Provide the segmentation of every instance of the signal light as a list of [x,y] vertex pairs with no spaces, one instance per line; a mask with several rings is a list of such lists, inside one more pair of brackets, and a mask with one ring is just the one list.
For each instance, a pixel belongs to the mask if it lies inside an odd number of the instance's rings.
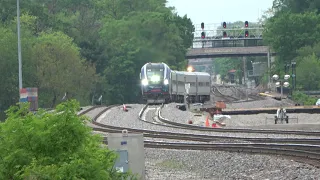
[[248,21],[245,21],[245,27],[248,27]]
[[227,37],[227,33],[224,31],[223,33],[223,37]]
[[204,23],[202,21],[201,25],[201,29],[204,29]]
[[223,22],[223,28],[226,28],[226,22]]
[[249,36],[249,32],[247,31],[245,31],[245,37],[248,37]]
[[203,31],[201,34],[201,38],[204,39],[205,37],[205,33]]
[[191,66],[188,66],[187,68],[187,72],[193,72],[194,70],[195,69]]

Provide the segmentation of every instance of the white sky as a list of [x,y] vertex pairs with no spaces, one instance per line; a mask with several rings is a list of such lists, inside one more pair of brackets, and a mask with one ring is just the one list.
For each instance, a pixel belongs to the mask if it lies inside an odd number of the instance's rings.
[[202,21],[206,24],[221,24],[222,21],[229,22],[242,21],[257,22],[257,19],[262,16],[263,11],[267,10],[268,8],[272,7],[273,0],[168,0],[167,6],[173,6],[176,8],[176,12],[181,16],[187,15],[192,20],[193,24],[198,24],[200,25]]

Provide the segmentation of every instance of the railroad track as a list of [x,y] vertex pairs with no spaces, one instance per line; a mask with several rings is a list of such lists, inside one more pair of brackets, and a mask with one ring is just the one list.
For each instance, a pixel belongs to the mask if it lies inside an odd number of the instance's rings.
[[[235,139],[234,137],[214,136],[205,135],[187,134],[158,131],[118,127],[103,124],[96,122],[97,118],[116,105],[103,108],[93,119],[91,123],[95,125],[92,130],[108,133],[119,133],[126,129],[130,133],[143,133],[145,137],[171,139],[185,140],[189,142],[183,142],[151,141],[145,141],[145,147],[153,148],[176,149],[203,150],[215,150],[235,152],[258,153],[269,154],[273,154],[287,156],[294,160],[310,164],[315,166],[320,167],[320,154],[318,153],[320,149],[319,142],[320,139],[308,139],[286,138],[236,138],[237,140],[250,141],[254,143],[208,143],[215,139],[226,138]],[[97,108],[97,105],[78,114],[83,115]],[[193,143],[188,141],[197,141],[208,142],[206,143]],[[103,139],[106,144],[108,139]],[[139,115],[143,114],[143,109]],[[260,141],[264,143],[256,143]],[[271,143],[266,143],[267,142],[273,142]]]
[[260,100],[264,100],[265,98],[258,95],[251,94],[247,94],[240,89],[239,89],[235,86],[224,86],[227,87],[232,88],[233,93],[240,94],[240,97],[235,97],[223,94],[219,89],[218,86],[213,86],[213,88],[217,89],[217,93],[213,92],[216,95],[220,97],[226,98],[229,102],[237,103],[241,103],[242,101],[240,100],[245,99],[248,97],[249,98],[245,101],[248,102]]
[[225,99],[225,102],[231,102],[240,100],[239,98],[235,98],[235,97],[223,94],[218,88],[219,87],[213,86],[213,88],[212,93],[217,96],[223,99]]
[[[180,128],[185,128],[193,130],[204,131],[218,132],[233,133],[251,133],[270,134],[280,134],[295,135],[314,136],[320,136],[320,131],[311,131],[293,130],[281,130],[261,129],[247,129],[249,128],[242,129],[238,128],[234,129],[230,128],[217,128],[205,127],[201,127],[193,125],[188,124],[184,124],[171,121],[161,116],[161,109],[158,112],[158,117],[160,121],[164,123],[173,127]],[[163,104],[162,106],[161,108],[163,107]]]

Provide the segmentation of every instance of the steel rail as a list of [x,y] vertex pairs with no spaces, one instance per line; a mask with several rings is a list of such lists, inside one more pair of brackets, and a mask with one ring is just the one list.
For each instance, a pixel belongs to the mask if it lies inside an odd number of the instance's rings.
[[230,128],[219,128],[201,127],[188,124],[184,124],[171,121],[161,116],[161,109],[162,109],[164,105],[163,104],[158,113],[158,119],[164,123],[178,127],[186,127],[189,129],[201,131],[219,132],[232,133],[251,133],[270,134],[278,134],[295,135],[314,136],[320,136],[320,131],[312,131],[294,130],[282,130],[262,129],[251,129],[247,128],[243,129],[238,128],[234,129]]
[[[319,150],[320,146],[300,144],[288,144],[266,143],[220,143],[210,143],[212,144],[206,143],[207,144],[200,143],[172,142],[150,141],[145,141],[145,147],[154,148],[176,149],[193,150],[214,150],[234,152],[256,153],[265,154],[269,154],[287,156],[295,159],[293,160],[299,161],[310,164],[315,166],[320,167],[320,155]],[[117,105],[113,105],[105,108],[95,116],[92,122],[96,125],[102,125],[95,120],[105,112],[113,107]],[[79,114],[83,115],[96,108],[92,107]],[[99,129],[105,131],[114,130],[112,129],[108,129],[104,128]],[[117,132],[118,128],[125,129],[121,127],[114,127]],[[107,139],[104,139],[104,142],[107,143]],[[142,132],[148,130],[141,130]],[[161,133],[167,133],[166,131]],[[180,136],[184,136],[181,133]]]
[[[106,108],[102,111],[92,120],[92,124],[96,125],[98,127],[93,127],[93,130],[106,133],[121,133],[125,129],[131,133],[143,133],[145,137],[154,138],[172,139],[190,141],[209,142],[225,140],[235,141],[252,142],[278,143],[304,144],[309,144],[320,145],[320,138],[310,138],[306,139],[302,138],[251,138],[241,137],[223,136],[213,135],[195,134],[181,133],[177,133],[166,131],[158,131],[142,129],[136,129],[132,128],[122,127],[113,126],[96,122],[96,119],[100,116],[105,112],[115,106],[110,106]],[[143,113],[145,109],[149,106],[147,105],[139,112],[139,118],[141,118]],[[157,124],[160,125],[162,124]],[[164,126],[166,125],[161,125]]]

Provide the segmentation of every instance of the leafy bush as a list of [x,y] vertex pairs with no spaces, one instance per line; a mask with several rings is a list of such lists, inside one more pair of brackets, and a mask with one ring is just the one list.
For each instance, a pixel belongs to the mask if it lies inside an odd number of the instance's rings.
[[117,173],[113,166],[117,156],[114,152],[102,147],[102,137],[98,135],[93,135],[91,129],[85,124],[86,118],[77,116],[76,113],[79,108],[79,102],[72,100],[56,106],[56,112],[50,113],[40,110],[35,114],[28,112],[28,104],[20,104],[20,108],[17,106],[13,106],[6,111],[8,119],[5,122],[0,124],[0,179],[100,179],[113,180],[122,179],[132,175],[128,174]]
[[305,105],[315,105],[315,104],[317,100],[316,98],[310,97],[307,95],[301,92],[297,91],[295,91],[294,93],[293,91],[293,96],[292,96],[294,101],[301,103],[303,103]]

